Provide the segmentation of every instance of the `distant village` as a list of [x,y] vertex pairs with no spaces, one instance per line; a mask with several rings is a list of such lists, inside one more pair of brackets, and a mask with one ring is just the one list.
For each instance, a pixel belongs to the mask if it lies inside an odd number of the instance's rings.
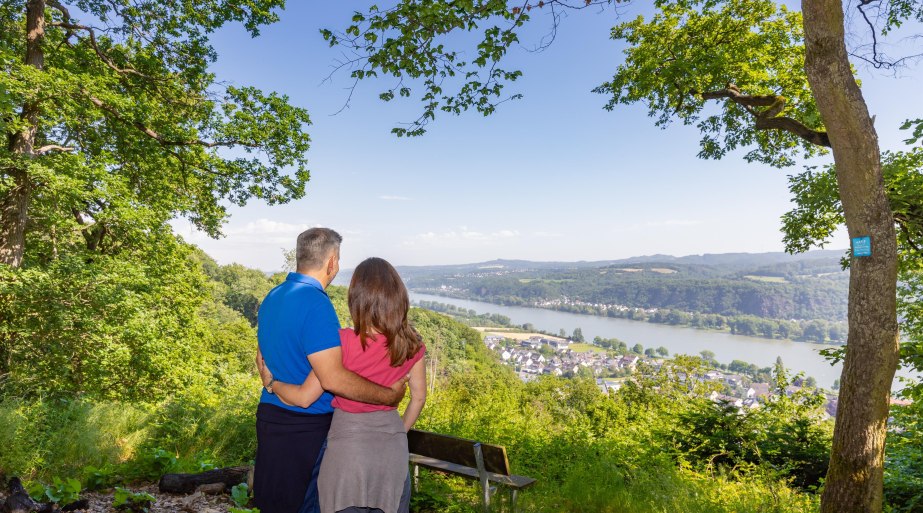
[[[625,355],[595,351],[577,352],[572,349],[574,342],[568,339],[561,339],[535,335],[523,340],[514,340],[496,335],[484,336],[485,345],[498,356],[501,361],[514,369],[522,380],[528,382],[542,375],[569,377],[580,375],[592,376],[603,393],[617,390],[642,367],[656,371],[668,360],[635,354]],[[722,391],[711,392],[710,400],[730,404],[742,410],[757,408],[775,392],[769,383],[755,382],[747,375],[714,369],[692,379],[719,384]],[[838,403],[838,396],[828,391],[822,391],[826,397],[824,412],[831,417],[835,417]],[[791,395],[801,389],[801,382],[796,380],[795,385],[787,387],[786,394]]]

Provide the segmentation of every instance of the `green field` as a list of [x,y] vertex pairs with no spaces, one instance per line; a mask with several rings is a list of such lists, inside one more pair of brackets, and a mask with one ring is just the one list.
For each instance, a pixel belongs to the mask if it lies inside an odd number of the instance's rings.
[[579,353],[592,352],[604,353],[607,351],[605,349],[591,344],[583,343],[574,343],[569,347],[575,352],[581,352]]

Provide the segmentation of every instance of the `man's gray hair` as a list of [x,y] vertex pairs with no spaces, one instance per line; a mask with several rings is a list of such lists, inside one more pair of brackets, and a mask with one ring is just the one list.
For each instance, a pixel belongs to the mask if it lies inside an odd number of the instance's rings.
[[326,262],[332,251],[338,250],[342,240],[342,236],[332,229],[324,228],[311,228],[301,233],[297,238],[296,253],[296,265],[297,270],[313,270],[322,267]]

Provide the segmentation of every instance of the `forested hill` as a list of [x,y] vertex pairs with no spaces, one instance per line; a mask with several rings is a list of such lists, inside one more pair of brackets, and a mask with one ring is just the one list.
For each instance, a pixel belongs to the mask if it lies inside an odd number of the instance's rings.
[[848,283],[848,272],[841,269],[842,251],[818,251],[795,256],[780,253],[708,255],[679,257],[664,256],[642,257],[610,262],[549,263],[501,260],[470,265],[419,267],[400,267],[400,271],[411,290],[505,304],[552,307],[564,305],[591,309],[603,305],[613,308],[654,308],[723,315],[748,315],[777,319],[819,319],[838,321],[846,318]]

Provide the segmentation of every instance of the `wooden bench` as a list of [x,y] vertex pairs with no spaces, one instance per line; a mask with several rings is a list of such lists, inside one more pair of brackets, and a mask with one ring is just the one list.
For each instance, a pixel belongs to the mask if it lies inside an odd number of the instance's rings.
[[505,448],[501,446],[486,444],[472,440],[417,430],[409,430],[408,435],[410,462],[413,466],[414,486],[418,487],[419,467],[462,476],[480,481],[482,506],[485,513],[490,511],[490,483],[496,483],[510,488],[510,510],[516,512],[516,500],[518,491],[533,485],[537,480],[528,477],[511,474]]

